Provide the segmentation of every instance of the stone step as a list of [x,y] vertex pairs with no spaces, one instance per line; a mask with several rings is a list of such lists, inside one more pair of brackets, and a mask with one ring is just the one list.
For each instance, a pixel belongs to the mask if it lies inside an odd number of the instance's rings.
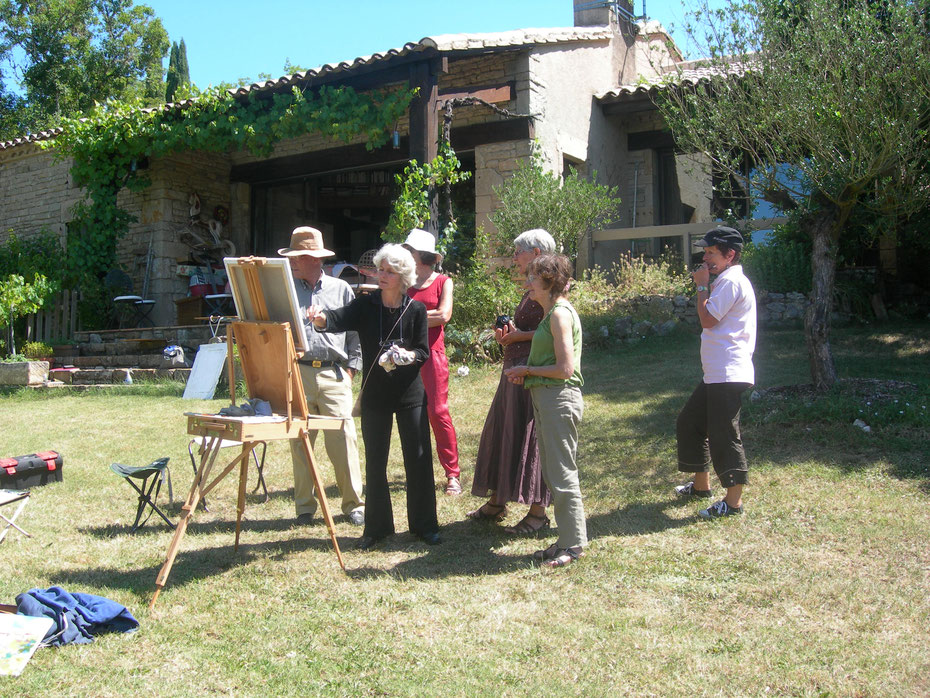
[[115,369],[92,369],[54,370],[50,372],[49,378],[56,381],[60,381],[66,385],[113,385],[126,384],[127,372],[131,374],[133,383],[142,382],[150,382],[156,380],[177,380],[186,382],[191,370],[186,368],[162,369],[140,369],[134,368],[130,371],[125,368],[117,368]]
[[[108,342],[120,339],[127,340],[160,340],[167,344],[176,344],[192,346],[203,343],[207,343],[213,335],[211,328],[207,323],[198,325],[174,326],[112,330],[88,331],[79,331],[75,333],[75,343],[80,344]],[[218,334],[225,334],[226,328],[225,324],[218,330]]]
[[[175,343],[159,339],[133,340],[118,339],[113,341],[101,342],[88,342],[66,348],[61,347],[53,354],[56,362],[67,363],[67,359],[83,356],[102,356],[137,355],[143,354],[152,355],[161,355],[165,347]],[[199,345],[185,345],[194,350]]]
[[[125,368],[135,368],[154,369],[167,368],[162,353],[156,354],[138,354],[70,357],[69,361],[63,362],[61,366],[72,366],[78,368],[102,368],[106,369]],[[60,364],[56,358],[55,365]]]

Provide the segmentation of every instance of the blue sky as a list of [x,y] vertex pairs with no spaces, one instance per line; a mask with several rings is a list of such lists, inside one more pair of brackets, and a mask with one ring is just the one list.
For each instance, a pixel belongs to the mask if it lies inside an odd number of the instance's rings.
[[[234,82],[242,76],[256,80],[261,72],[276,77],[283,76],[285,60],[307,69],[401,46],[429,35],[464,32],[491,32],[530,27],[564,27],[573,25],[572,0],[331,0],[157,0],[136,0],[136,4],[148,4],[161,19],[172,41],[185,40],[192,80],[200,89],[223,81]],[[680,0],[648,0],[646,8],[649,16],[674,32],[680,44],[683,40],[674,29],[683,23],[686,11]],[[634,11],[638,15],[643,13],[643,0],[635,0]]]

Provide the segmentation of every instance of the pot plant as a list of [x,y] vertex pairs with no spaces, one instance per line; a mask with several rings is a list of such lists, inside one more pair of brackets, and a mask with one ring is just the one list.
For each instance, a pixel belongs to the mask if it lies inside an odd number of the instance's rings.
[[13,354],[0,361],[0,385],[39,385],[47,382],[52,362],[52,351],[50,346],[41,342],[27,342],[21,354]]
[[50,345],[40,341],[31,341],[25,343],[23,347],[22,353],[28,360],[35,361],[47,361],[51,367],[53,360],[54,350]]

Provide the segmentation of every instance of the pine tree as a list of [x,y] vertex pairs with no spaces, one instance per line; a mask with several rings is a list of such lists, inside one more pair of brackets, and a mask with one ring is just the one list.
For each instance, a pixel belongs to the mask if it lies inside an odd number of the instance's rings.
[[172,42],[170,53],[169,63],[166,80],[165,102],[172,102],[180,84],[179,66],[178,66],[180,49],[176,42]]
[[190,85],[190,79],[189,66],[184,39],[182,38],[178,47],[178,57],[177,66],[179,78],[179,85]]

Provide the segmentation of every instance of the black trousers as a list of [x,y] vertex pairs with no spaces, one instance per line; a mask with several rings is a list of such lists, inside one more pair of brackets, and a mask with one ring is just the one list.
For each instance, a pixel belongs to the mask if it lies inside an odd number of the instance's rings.
[[712,464],[722,486],[727,488],[740,484],[746,484],[748,479],[748,468],[741,438],[739,421],[742,393],[752,386],[748,383],[719,383],[707,384],[700,382],[679,414],[676,423],[679,471],[688,473],[707,472]]
[[388,460],[393,420],[396,416],[406,476],[407,519],[410,532],[416,535],[423,535],[438,531],[435,488],[428,416],[426,405],[395,411],[362,408],[361,427],[366,457],[366,503],[364,535],[379,539],[395,532],[392,507],[386,469]]

